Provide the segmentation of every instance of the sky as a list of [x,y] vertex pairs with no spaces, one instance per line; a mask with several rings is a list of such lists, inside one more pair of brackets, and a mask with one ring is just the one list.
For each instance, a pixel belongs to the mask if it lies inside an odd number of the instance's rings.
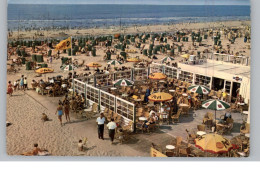
[[8,0],[9,5],[10,4],[141,4],[162,5],[250,5],[250,0],[72,0],[22,0]]

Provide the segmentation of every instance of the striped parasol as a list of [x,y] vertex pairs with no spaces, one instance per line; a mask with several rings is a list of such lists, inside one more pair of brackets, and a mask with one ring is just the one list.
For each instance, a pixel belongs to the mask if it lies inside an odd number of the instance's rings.
[[195,141],[195,146],[202,150],[202,151],[211,153],[216,154],[222,153],[226,153],[232,149],[233,147],[229,140],[220,135],[216,134],[212,133],[214,134],[208,134],[204,135],[200,138],[196,138]]
[[127,61],[130,62],[141,62],[141,59],[137,58],[128,58]]
[[149,96],[148,97],[149,100],[151,101],[158,102],[162,102],[171,100],[173,97],[171,94],[162,92],[157,92],[159,93],[155,93]]
[[90,67],[101,67],[102,65],[98,63],[94,62],[90,62],[92,63],[88,63],[87,66]]
[[221,100],[209,99],[211,100],[207,100],[202,103],[202,107],[208,109],[215,110],[215,124],[216,122],[216,111],[224,110],[230,108],[230,105],[227,103]]
[[194,93],[203,94],[209,94],[210,93],[210,89],[205,86],[196,85],[194,86],[187,87],[189,88],[187,89]]
[[120,65],[123,64],[119,61],[115,60],[110,60],[112,61],[108,61],[107,64],[117,66],[115,65]]
[[120,79],[115,81],[114,80],[114,85],[117,86],[130,86],[134,84],[134,82],[130,80],[124,79]]
[[209,99],[211,100],[207,100],[202,103],[202,107],[208,109],[219,111],[220,110],[224,110],[230,108],[230,105],[227,103],[221,100]]
[[167,56],[169,57],[166,57],[162,59],[162,63],[169,62],[173,61],[174,59],[174,58]]
[[149,76],[150,79],[155,80],[161,80],[166,79],[167,76],[165,74],[161,73],[151,73]]
[[61,70],[65,71],[69,71],[77,69],[76,68],[76,67],[72,65],[63,65],[65,66],[61,66]]

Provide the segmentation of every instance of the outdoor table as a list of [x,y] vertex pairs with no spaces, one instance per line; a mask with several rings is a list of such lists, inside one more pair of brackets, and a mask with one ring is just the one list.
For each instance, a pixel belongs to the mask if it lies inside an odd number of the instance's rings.
[[206,134],[206,132],[202,131],[198,131],[197,134],[199,136],[207,135]]
[[87,112],[91,110],[91,108],[87,109],[84,109],[85,112]]
[[170,150],[174,150],[175,148],[175,146],[171,145],[166,145],[166,149]]
[[243,152],[237,152],[241,157],[245,157],[245,153]]
[[175,146],[171,145],[166,145],[166,155],[169,157],[173,157],[174,156],[174,152]]
[[188,107],[190,105],[186,104],[179,104],[180,107]]
[[151,107],[155,106],[153,105],[155,104],[149,104],[145,106]]
[[140,122],[141,121],[144,121],[148,119],[145,117],[139,117]]
[[248,115],[248,111],[243,111],[242,113],[246,115]]
[[245,103],[242,103],[238,102],[237,104],[241,106],[245,105]]
[[173,90],[170,90],[168,91],[172,93],[176,91],[172,89]]
[[128,94],[122,94],[122,97],[128,97]]
[[67,86],[67,84],[62,84],[61,87],[66,88]]

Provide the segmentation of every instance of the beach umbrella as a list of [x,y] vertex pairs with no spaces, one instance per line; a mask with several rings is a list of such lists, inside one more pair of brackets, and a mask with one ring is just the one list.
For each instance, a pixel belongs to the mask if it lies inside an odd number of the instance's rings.
[[127,61],[130,62],[141,62],[141,59],[137,58],[128,58]]
[[162,102],[171,100],[173,97],[171,94],[162,92],[157,92],[159,93],[155,93],[149,96],[148,97],[149,100],[151,101],[158,102]]
[[190,55],[188,54],[183,54],[185,55],[181,55],[181,57],[188,59]]
[[224,110],[230,108],[230,105],[228,103],[221,100],[209,99],[211,100],[207,100],[202,103],[202,107],[206,109],[216,110],[215,111],[215,124],[216,122],[216,111]]
[[233,147],[229,140],[220,135],[213,133],[209,134],[207,134],[200,137],[202,138],[196,138],[195,141],[195,146],[205,152],[214,153],[212,154],[226,153],[232,149]]
[[114,84],[116,86],[130,86],[134,84],[134,82],[130,80],[126,79],[121,79],[114,81],[113,85]]
[[42,74],[46,73],[50,73],[54,71],[54,69],[48,68],[42,68],[38,69],[34,72]]
[[115,60],[110,60],[112,61],[108,61],[107,64],[117,66],[115,65],[120,65],[123,64],[119,61]]
[[203,94],[209,94],[210,93],[210,89],[205,86],[195,85],[193,86],[188,87],[188,90],[194,93]]
[[76,67],[72,65],[64,65],[66,66],[61,66],[61,70],[65,71],[69,71],[77,69],[76,68]]
[[87,66],[90,67],[101,67],[102,65],[98,63],[94,62],[90,62],[92,63],[88,63]]
[[165,74],[161,73],[151,73],[149,76],[150,79],[155,80],[160,80],[168,78],[167,77]]
[[169,62],[173,61],[174,59],[174,58],[167,56],[169,57],[166,57],[162,59],[162,63]]

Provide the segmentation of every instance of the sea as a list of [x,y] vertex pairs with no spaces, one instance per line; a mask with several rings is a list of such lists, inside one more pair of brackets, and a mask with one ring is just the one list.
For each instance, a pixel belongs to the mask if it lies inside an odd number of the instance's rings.
[[61,28],[68,29],[95,28],[111,28],[114,26],[125,26],[134,25],[138,26],[142,25],[165,24],[173,24],[187,22],[193,23],[198,22],[230,21],[233,20],[250,20],[250,6],[241,6],[237,5],[233,6],[209,5],[118,5],[57,5],[49,4],[51,5],[13,4],[8,4],[8,30],[43,29],[57,29]]

